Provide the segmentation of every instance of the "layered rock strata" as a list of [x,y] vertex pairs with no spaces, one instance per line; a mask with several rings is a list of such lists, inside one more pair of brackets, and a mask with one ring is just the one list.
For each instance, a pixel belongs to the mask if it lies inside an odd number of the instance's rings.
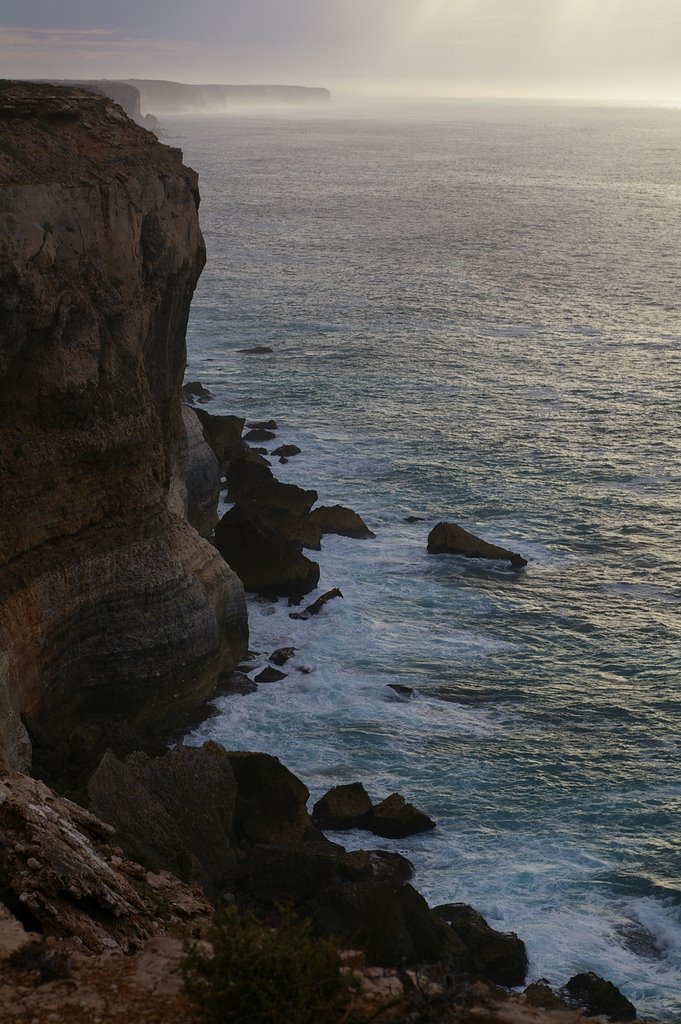
[[108,99],[82,90],[12,83],[0,90],[0,751],[8,767],[27,767],[30,753],[22,718],[31,722],[36,735],[64,738],[76,733],[87,748],[93,722],[105,726],[119,719],[136,731],[165,728],[212,692],[219,674],[231,670],[246,651],[247,627],[242,585],[214,549],[188,524],[173,474],[187,445],[180,404],[189,303],[206,255],[198,221],[197,175],[182,164],[180,152],[163,146]]

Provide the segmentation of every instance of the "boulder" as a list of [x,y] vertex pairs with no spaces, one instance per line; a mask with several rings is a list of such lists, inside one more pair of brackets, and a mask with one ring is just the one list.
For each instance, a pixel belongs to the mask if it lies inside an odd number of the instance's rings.
[[245,456],[246,446],[242,436],[244,425],[244,418],[230,415],[213,415],[198,407],[194,411],[201,423],[206,441],[213,450],[223,471],[232,459]]
[[236,840],[248,845],[259,843],[287,844],[302,841],[314,841],[326,844],[327,840],[314,825],[307,811],[307,802],[309,794],[307,787],[274,756],[262,753],[250,753],[230,752],[228,756],[236,779],[237,795],[233,833]]
[[315,932],[320,935],[331,935],[366,951],[369,962],[381,966],[435,963],[445,960],[452,966],[465,963],[466,949],[452,930],[430,910],[424,898],[410,885],[397,885],[389,881],[361,881],[332,885],[322,890],[303,905],[301,912],[311,920]]
[[205,404],[214,399],[214,395],[199,382],[186,382],[181,389],[183,401],[191,405],[197,403]]
[[276,421],[272,419],[264,421],[249,422],[247,425],[249,429],[263,429],[272,431],[276,431],[278,428]]
[[273,353],[273,349],[271,347],[264,345],[260,345],[244,349],[236,350],[240,354],[254,354],[258,355],[263,354],[269,354]]
[[215,544],[225,560],[240,578],[246,590],[262,594],[299,595],[307,593],[316,587],[319,579],[319,565],[304,556],[297,545],[280,534],[252,509],[236,504],[222,519],[215,530]]
[[236,670],[229,675],[220,679],[218,687],[218,694],[223,695],[246,695],[258,690],[257,683],[252,680],[247,674],[240,670]]
[[235,809],[237,788],[228,753],[219,744],[209,742],[201,747],[177,746],[162,757],[151,758],[140,752],[134,753],[121,762],[109,752],[102,759],[88,786],[88,797],[93,810],[116,829],[116,842],[130,854],[141,858],[155,870],[164,869],[172,872],[187,882],[198,882],[211,897],[230,883],[235,871],[236,856],[231,843],[232,823]]
[[619,991],[615,985],[592,972],[586,972],[574,976],[570,979],[562,990],[573,1004],[577,1004],[582,1009],[586,1017],[604,1016],[613,1021],[632,1021],[636,1019],[637,1013],[635,1006]]
[[310,514],[311,521],[321,529],[322,534],[336,534],[357,539],[374,538],[375,534],[368,528],[360,516],[354,511],[340,505],[321,506],[313,510]]
[[273,431],[262,428],[255,428],[248,430],[244,437],[244,441],[249,442],[251,441],[262,442],[268,441],[274,439],[276,435]]
[[528,960],[524,942],[514,933],[501,933],[490,927],[482,915],[471,906],[461,903],[442,905],[434,908],[434,913],[446,921],[466,948],[468,955],[467,968],[473,973],[484,979],[499,985],[516,986],[524,983],[528,967]]
[[568,1003],[557,995],[546,981],[541,979],[526,987],[523,994],[528,1005],[538,1009],[553,1010],[564,1010],[570,1008]]
[[321,550],[321,532],[317,524],[313,522],[308,514],[296,515],[272,508],[258,508],[261,514],[271,526],[289,540],[309,550]]
[[363,785],[358,782],[333,787],[314,804],[312,815],[313,820],[317,826],[323,829],[342,830],[366,827],[366,822],[372,811],[372,803],[368,794]]
[[287,674],[268,666],[261,671],[255,678],[255,683],[267,683],[280,681],[286,678]]
[[415,692],[414,688],[404,684],[387,684],[387,686],[399,695],[403,697],[409,697],[413,696]]
[[379,804],[374,806],[366,826],[375,834],[389,838],[401,838],[435,828],[437,824],[423,812],[407,801],[399,793],[393,793]]
[[256,463],[246,458],[238,458],[231,463],[226,474],[228,486],[228,497],[230,501],[255,504],[259,509],[275,510],[298,516],[306,514],[317,499],[317,492],[313,490],[306,490],[295,485],[284,483],[276,479],[268,466]]
[[440,522],[433,529],[428,536],[427,549],[429,553],[443,553],[459,555],[469,558],[485,559],[499,561],[509,561],[512,567],[521,568],[527,565],[527,560],[520,555],[509,550],[487,542],[475,536],[456,524]]
[[297,446],[293,444],[283,444],[272,451],[272,455],[288,459],[296,455],[301,453],[301,449]]
[[338,588],[335,588],[325,593],[305,608],[302,612],[290,613],[289,618],[297,620],[305,620],[319,613],[326,603],[336,598],[344,598],[342,593]]
[[271,654],[269,660],[274,664],[279,667],[283,666],[288,661],[295,655],[297,649],[293,647],[286,647],[278,649]]

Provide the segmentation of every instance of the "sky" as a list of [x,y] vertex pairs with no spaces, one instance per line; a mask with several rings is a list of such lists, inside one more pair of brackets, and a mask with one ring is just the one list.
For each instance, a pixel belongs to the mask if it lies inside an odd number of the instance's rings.
[[492,96],[660,101],[681,105],[681,0],[190,0],[2,0],[0,7],[0,77],[140,77],[199,83],[271,83],[327,86],[336,94],[418,96]]

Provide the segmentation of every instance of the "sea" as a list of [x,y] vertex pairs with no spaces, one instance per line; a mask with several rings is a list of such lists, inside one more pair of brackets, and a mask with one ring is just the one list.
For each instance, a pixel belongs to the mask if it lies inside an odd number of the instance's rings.
[[[320,503],[354,507],[377,534],[373,540],[324,537],[317,594],[338,586],[343,594],[310,621],[291,621],[287,602],[249,602],[253,674],[279,646],[297,648],[285,680],[215,702],[217,713],[188,738],[273,753],[306,782],[313,801],[333,785],[361,780],[375,801],[397,790],[437,821],[436,830],[395,842],[360,833],[331,834],[350,847],[397,849],[415,863],[415,884],[431,903],[470,902],[498,929],[516,931],[527,944],[531,975],[561,986],[574,973],[591,969],[618,985],[644,1016],[681,1022],[681,110],[463,101],[355,101],[320,107],[166,118],[167,139],[200,174],[201,220],[209,254],[189,322],[187,379],[200,381],[215,394],[209,411],[277,421],[276,443],[296,443],[302,454],[272,468],[279,478],[318,490]],[[528,557],[527,569],[426,553],[428,532],[444,519]],[[392,690],[392,683],[414,688],[411,697]],[[241,352],[257,345],[273,349],[260,355]]]

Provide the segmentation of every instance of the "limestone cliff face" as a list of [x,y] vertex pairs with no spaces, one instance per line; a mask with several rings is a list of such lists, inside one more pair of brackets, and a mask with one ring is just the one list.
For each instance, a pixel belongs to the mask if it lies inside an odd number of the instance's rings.
[[0,92],[0,752],[11,767],[25,766],[29,754],[20,714],[49,736],[81,731],[84,723],[108,723],[119,718],[137,728],[163,728],[211,692],[219,673],[230,669],[246,649],[247,627],[242,587],[213,547],[190,527],[170,482],[178,448],[186,444],[179,395],[185,364],[185,333],[191,297],[206,256],[197,217],[197,175],[182,164],[180,152],[161,145],[110,101],[76,89],[16,85]]

